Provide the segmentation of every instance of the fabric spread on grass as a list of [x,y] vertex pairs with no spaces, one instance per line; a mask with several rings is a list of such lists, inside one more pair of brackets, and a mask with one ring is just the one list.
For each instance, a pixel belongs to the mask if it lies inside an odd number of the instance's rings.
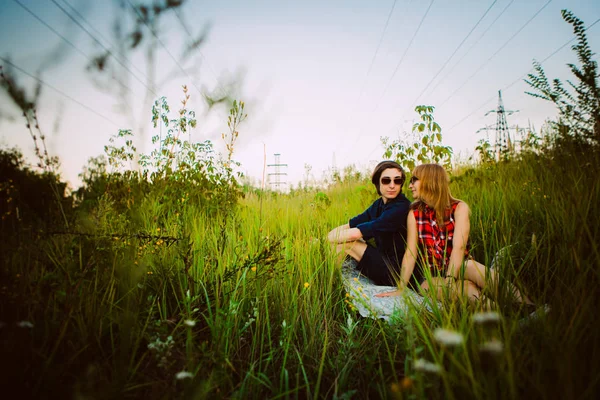
[[355,260],[348,258],[342,264],[342,280],[348,294],[347,299],[356,309],[362,317],[371,318],[380,318],[390,322],[403,319],[408,316],[410,307],[417,308],[424,308],[432,312],[430,300],[409,289],[405,289],[400,296],[388,297],[375,297],[376,294],[392,291],[397,288],[393,286],[377,286],[368,278],[360,274],[357,268],[358,264]]

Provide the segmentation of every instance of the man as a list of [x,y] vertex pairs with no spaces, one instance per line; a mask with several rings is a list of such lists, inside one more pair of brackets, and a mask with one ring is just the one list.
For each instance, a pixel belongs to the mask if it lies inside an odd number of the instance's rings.
[[[399,164],[393,161],[383,161],[376,166],[371,179],[381,197],[374,202],[366,211],[350,219],[349,223],[333,229],[328,235],[328,241],[334,245],[338,254],[346,254],[358,262],[358,270],[365,276],[369,278],[377,285],[396,285],[396,280],[399,276],[401,263],[405,251],[407,218],[409,211],[410,202],[401,192],[405,179],[405,173]],[[369,243],[370,239],[374,239],[375,246]]]

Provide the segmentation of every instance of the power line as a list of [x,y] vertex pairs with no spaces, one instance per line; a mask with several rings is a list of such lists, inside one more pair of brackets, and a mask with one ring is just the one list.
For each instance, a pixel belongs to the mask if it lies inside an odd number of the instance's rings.
[[[191,31],[189,29],[187,25],[181,16],[181,12],[177,8],[173,8],[173,11],[192,42],[193,42],[193,35]],[[214,79],[218,86],[225,92],[224,90],[219,84],[216,73],[202,52],[198,49],[198,52],[206,64]]]
[[[452,130],[461,124],[482,108],[496,97],[496,95],[493,95],[470,113],[464,117],[458,122],[449,129],[450,132]],[[562,45],[546,57],[538,63],[541,65],[559,52],[567,46],[572,42],[578,38],[574,37]],[[512,87],[523,80],[526,76],[534,70],[533,67],[510,84],[503,88],[502,90],[505,91]],[[598,18],[596,21],[586,28],[586,31],[590,29],[600,21]]]
[[420,29],[430,10],[435,0],[432,0],[427,9],[410,41],[408,46],[405,50],[392,75],[387,83],[384,88],[384,92],[382,93],[378,102],[377,106],[383,97],[386,93],[389,86],[399,69],[404,60],[406,55],[411,47]]
[[156,33],[152,27],[147,23],[145,18],[141,15],[138,9],[132,4],[130,0],[126,0],[127,2],[138,16],[140,20],[149,30],[159,43],[179,68],[187,77],[191,83],[202,97],[202,93],[193,80],[168,49],[161,40]]
[[[411,47],[417,35],[433,4],[435,0],[432,0],[423,16],[422,17],[419,24],[408,45],[395,68],[395,69],[386,85],[385,85],[383,93],[380,95],[375,108],[371,113],[371,114],[376,111],[378,107],[381,100],[386,93],[389,86],[396,74],[404,60],[406,55]],[[362,132],[364,128],[361,128],[355,140],[352,145],[353,147],[359,139]],[[343,150],[345,151],[345,147]]]
[[498,54],[534,19],[553,1],[550,0],[542,6],[532,17],[511,36],[501,47],[478,68],[475,71],[466,81],[462,84],[447,98],[440,104],[440,107],[446,103],[459,91],[486,65]]
[[425,92],[441,72],[443,71],[450,61],[474,31],[481,22],[486,16],[496,3],[498,0],[494,0],[487,10],[484,13],[473,27],[456,48],[450,56],[444,63],[442,66],[428,83],[422,91],[413,102],[412,105],[415,106],[418,101]]
[[[221,96],[228,96],[228,92],[220,83],[214,70],[209,62],[204,55],[201,50],[197,49],[198,52],[202,58],[211,73],[216,84],[216,87],[221,90]],[[192,44],[194,41],[193,34],[189,29],[187,25],[181,16],[180,10],[174,7],[173,10],[176,16],[180,22],[184,29],[188,35]]]
[[68,99],[101,118],[110,123],[116,127],[119,128],[117,124],[109,118],[99,113],[93,109],[81,102],[77,100],[58,89],[39,78],[26,71],[22,68],[18,66],[4,57],[0,56],[0,60],[14,68],[24,74],[35,80],[41,84],[53,90]]
[[43,20],[20,1],[18,0],[12,0],[20,6],[32,16],[54,33],[81,55],[91,61],[91,58],[76,46],[68,39],[64,36]]
[[397,0],[394,0],[392,7],[388,15],[387,19],[378,44],[375,52],[371,60],[367,73],[360,90],[358,99],[357,100],[357,104],[359,103],[362,97],[366,83],[371,72],[375,61],[386,33],[390,20],[396,5]]
[[496,17],[494,20],[479,37],[475,42],[473,42],[469,48],[453,66],[447,72],[437,83],[431,91],[430,94],[435,92],[435,91],[440,85],[454,70],[471,51],[481,40],[489,31],[507,10],[514,2],[516,0],[511,0],[505,7]]
[[394,10],[397,1],[395,0],[389,13],[377,47],[372,59],[366,75],[361,86],[358,98],[357,98],[350,117],[347,122],[350,126],[353,119],[356,114],[356,108],[360,103],[367,81],[377,56],[388,26],[390,20]]
[[[89,62],[93,64],[94,60],[76,46],[68,39],[55,29],[47,23],[19,0],[12,0],[16,3],[41,23],[49,29],[75,50],[81,55],[86,58]],[[133,91],[126,85],[121,82],[118,82],[128,90],[133,93]]]
[[[55,0],[51,0],[56,6],[85,32],[88,34],[93,41],[100,45],[103,49],[107,51],[108,55],[112,55],[118,63],[122,65],[125,69],[152,93],[156,96],[157,94],[152,90],[145,85],[131,70],[115,57],[109,49],[98,39],[90,32],[78,21],[70,14],[59,4]],[[105,38],[99,31],[94,28],[90,22],[86,20],[84,16],[80,13],[66,0],[62,0],[71,10],[73,12],[83,21],[99,36],[107,43],[111,45],[111,41]],[[148,79],[146,75],[132,63],[133,68],[145,79]],[[128,61],[126,56],[119,51],[119,55],[126,61]]]
[[[108,44],[112,44],[110,40],[109,40],[100,32],[96,29],[94,27],[75,7],[66,0],[62,0],[62,2],[66,4],[73,13],[75,14],[90,27],[91,31],[92,30]],[[140,73],[142,73],[141,70]]]

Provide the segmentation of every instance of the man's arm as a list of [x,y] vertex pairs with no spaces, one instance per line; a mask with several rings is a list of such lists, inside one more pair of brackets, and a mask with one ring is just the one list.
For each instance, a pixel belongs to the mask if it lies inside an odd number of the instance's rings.
[[358,240],[362,238],[363,236],[359,228],[350,228],[349,224],[345,224],[335,228],[329,232],[328,237],[327,236],[329,242],[335,244],[344,243]]
[[406,231],[407,218],[409,213],[410,204],[408,202],[404,203],[396,204],[387,209],[378,217],[357,225],[365,237],[373,237],[382,234]]

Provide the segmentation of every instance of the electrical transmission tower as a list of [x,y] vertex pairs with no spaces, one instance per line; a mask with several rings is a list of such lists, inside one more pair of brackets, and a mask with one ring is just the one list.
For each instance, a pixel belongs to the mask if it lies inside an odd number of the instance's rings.
[[[509,153],[513,150],[513,143],[510,136],[510,129],[518,129],[514,126],[509,127],[507,123],[506,116],[519,111],[505,110],[501,94],[501,89],[497,92],[499,96],[497,109],[488,111],[485,115],[486,116],[492,113],[496,113],[495,137],[494,148],[495,159],[498,161],[502,158],[506,158]],[[479,132],[485,130],[487,133],[487,130],[494,127],[486,126],[476,131]]]
[[[268,174],[269,178],[269,183],[274,186],[275,190],[279,190],[281,186],[287,184],[287,182],[281,180],[281,176],[287,176],[287,172],[281,172],[281,167],[287,168],[287,164],[281,164],[280,159],[280,154],[275,152],[274,157],[274,164],[268,164],[267,167],[274,168],[274,172]],[[274,180],[270,179],[274,176]]]

